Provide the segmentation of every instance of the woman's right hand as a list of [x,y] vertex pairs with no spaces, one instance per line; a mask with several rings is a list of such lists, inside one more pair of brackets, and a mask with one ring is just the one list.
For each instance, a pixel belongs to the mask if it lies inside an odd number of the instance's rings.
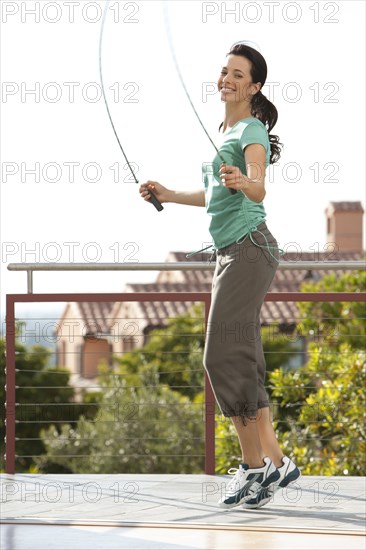
[[149,188],[152,191],[161,204],[168,201],[169,190],[159,183],[157,182],[148,180],[148,181],[140,185],[139,191],[141,196],[144,200],[149,201],[150,199]]

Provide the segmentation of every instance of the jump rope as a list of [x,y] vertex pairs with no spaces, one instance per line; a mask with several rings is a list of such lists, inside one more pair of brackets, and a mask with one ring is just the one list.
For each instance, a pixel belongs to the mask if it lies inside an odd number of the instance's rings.
[[[99,73],[102,93],[106,108],[109,119],[114,133],[124,158],[134,180],[137,185],[139,182],[133,169],[122,146],[116,130],[111,116],[107,98],[105,93],[103,77],[102,66],[102,50],[103,34],[105,22],[106,17],[110,2],[110,0],[107,0],[103,13],[101,25],[100,35],[99,42]],[[151,197],[150,201],[158,211],[164,210],[162,205],[153,192],[150,189],[149,192]]]
[[[165,26],[173,62],[180,81],[189,102],[201,126],[223,164],[227,163],[211,138],[202,121],[193,103],[186,86],[178,63],[170,28],[169,16],[167,4],[167,0],[163,0],[163,5]],[[110,2],[110,0],[107,0],[104,10],[102,18],[99,43],[99,71],[101,87],[103,97],[110,122],[117,141],[127,165],[136,184],[140,183],[139,182],[123,148],[114,125],[111,115],[104,87],[102,67],[102,50],[103,34],[106,17]],[[266,237],[262,232],[257,229],[257,224],[251,223],[249,219],[246,202],[246,198],[244,195],[243,202],[243,209],[245,221],[248,228],[248,232],[244,237],[240,238],[236,241],[237,245],[243,243],[248,236],[254,245],[261,248],[266,248],[271,256],[278,262],[279,260],[271,253],[270,248],[276,249],[280,255],[284,255],[284,251],[276,246],[269,245]],[[151,199],[149,200],[158,211],[163,210],[163,206],[152,191],[149,188],[149,192]],[[264,238],[267,244],[261,245],[253,240],[252,233],[256,231],[261,234]],[[187,258],[211,248],[215,251],[214,245],[209,245],[203,249],[187,254]],[[232,189],[227,190],[232,194],[236,194],[238,190]],[[237,42],[248,45],[253,44],[247,41]]]

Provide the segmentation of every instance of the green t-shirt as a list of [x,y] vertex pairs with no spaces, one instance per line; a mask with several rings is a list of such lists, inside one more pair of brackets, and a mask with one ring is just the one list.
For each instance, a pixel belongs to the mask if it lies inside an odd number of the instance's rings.
[[[223,184],[219,176],[219,171],[222,161],[217,153],[212,163],[204,163],[202,169],[204,177],[206,210],[211,219],[209,229],[213,241],[216,248],[222,248],[237,241],[255,229],[267,216],[262,202],[258,203],[251,200],[240,191],[233,195]],[[270,156],[270,144],[267,130],[264,124],[257,118],[251,117],[240,120],[230,129],[221,134],[221,142],[218,147],[221,156],[227,164],[239,167],[244,175],[247,175],[243,151],[246,146],[253,143],[262,144],[266,151],[266,168],[269,164]]]

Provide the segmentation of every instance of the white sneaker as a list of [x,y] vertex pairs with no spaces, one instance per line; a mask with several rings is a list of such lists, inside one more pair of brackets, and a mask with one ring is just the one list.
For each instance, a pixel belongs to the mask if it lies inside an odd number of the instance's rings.
[[247,499],[252,497],[262,489],[267,488],[280,478],[280,474],[268,456],[263,459],[264,466],[259,468],[251,468],[246,464],[240,464],[238,468],[229,468],[228,473],[235,476],[227,486],[225,494],[218,503],[220,507],[229,508],[239,505]]
[[275,492],[293,482],[300,477],[301,473],[295,463],[288,457],[284,456],[282,459],[282,466],[277,469],[280,474],[277,480],[266,488],[260,488],[257,493],[242,503],[242,508],[258,508],[269,502],[272,498]]

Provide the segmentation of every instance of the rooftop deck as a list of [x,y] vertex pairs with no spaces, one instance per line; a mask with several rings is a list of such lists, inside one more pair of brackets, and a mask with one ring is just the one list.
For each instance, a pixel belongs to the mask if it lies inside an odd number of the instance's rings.
[[2,474],[1,479],[1,511],[2,515],[1,546],[2,550],[51,549],[112,549],[116,548],[141,549],[243,549],[334,549],[364,549],[365,477],[320,477],[304,476],[288,490],[279,491],[270,503],[258,510],[246,510],[239,508],[224,511],[217,506],[217,501],[230,476],[125,474],[117,475],[62,475],[58,474],[38,475],[22,474],[10,475]]
[[[32,266],[21,266],[28,269],[28,295],[7,295],[7,407],[6,468],[8,473],[1,476],[1,546],[2,550],[130,549],[146,550],[191,549],[254,549],[258,550],[365,549],[364,529],[365,523],[365,477],[336,477],[304,476],[288,490],[278,492],[272,501],[259,510],[245,510],[240,507],[224,511],[216,504],[230,476],[208,475],[215,471],[215,421],[211,406],[214,402],[210,386],[206,383],[205,404],[205,475],[116,474],[112,475],[12,474],[15,470],[16,405],[15,348],[15,303],[24,302],[134,300],[132,293],[88,295],[80,294],[34,295],[32,285]],[[286,293],[276,292],[265,298],[269,301],[364,301],[364,293]],[[138,300],[192,300],[192,293],[165,296],[157,293],[139,293]],[[195,300],[209,302],[209,297],[201,293]],[[366,269],[365,262],[360,262],[352,268]]]

